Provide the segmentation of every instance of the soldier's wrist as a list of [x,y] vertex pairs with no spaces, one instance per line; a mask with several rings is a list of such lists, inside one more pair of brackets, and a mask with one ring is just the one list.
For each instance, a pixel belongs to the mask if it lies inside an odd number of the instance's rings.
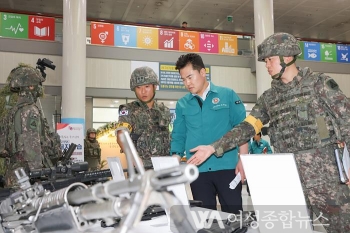
[[224,154],[224,150],[223,149],[219,144],[220,143],[216,142],[212,144],[210,144],[211,148],[212,146],[214,150],[214,153],[213,153],[216,157],[220,157]]

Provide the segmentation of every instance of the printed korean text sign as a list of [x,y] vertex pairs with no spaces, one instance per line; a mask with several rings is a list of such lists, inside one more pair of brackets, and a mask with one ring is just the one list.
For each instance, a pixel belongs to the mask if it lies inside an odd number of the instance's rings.
[[17,14],[7,13],[1,13],[1,22],[0,35],[4,37],[19,38],[28,39],[28,15]]
[[29,33],[28,35],[29,39],[44,40],[54,41],[55,39],[55,18],[51,17],[31,16],[29,16]]
[[175,50],[175,51],[179,50],[179,33],[177,30],[159,29],[159,46],[158,44],[159,49],[170,50]]
[[184,91],[188,91],[185,88],[178,70],[175,69],[175,65],[172,63],[159,63],[159,89],[162,90]]
[[219,54],[228,55],[237,55],[237,36],[233,35],[219,34],[218,39],[219,37]]
[[200,36],[199,42],[200,44],[200,52],[209,53],[218,53],[218,34],[208,33],[202,33],[201,31]]
[[350,63],[349,55],[350,47],[350,46],[344,45],[338,45],[336,46],[337,52],[337,62],[346,63]]
[[61,147],[62,151],[69,148],[70,144],[73,143],[77,145],[77,146],[73,153],[71,157],[74,162],[80,162],[84,161],[84,129],[82,124],[70,124],[58,123],[57,126],[57,132],[60,136],[61,142]]
[[337,55],[336,44],[322,43],[320,44],[321,50],[321,61],[326,62],[336,62],[337,60]]
[[[187,91],[184,85],[178,70],[175,69],[175,65],[172,63],[159,63],[159,84],[160,82],[159,89],[162,90],[183,91]],[[205,66],[206,68],[206,77],[209,82],[211,79],[210,70],[211,70],[210,66]]]
[[157,50],[158,48],[158,28],[140,27],[138,27],[137,30],[137,47],[140,48],[149,49],[153,49]]
[[304,42],[304,59],[306,60],[319,61],[321,60],[320,51],[320,44],[316,42]]
[[115,46],[126,47],[137,47],[137,27],[133,26],[126,26],[117,24],[115,25],[114,26],[115,35],[115,40],[114,44]]
[[91,44],[101,45],[112,46],[114,45],[114,24],[102,23],[95,22],[91,22],[90,28],[91,40]]
[[179,45],[179,49],[180,51],[184,51],[189,53],[194,52],[199,52],[199,32],[185,31],[180,31]]

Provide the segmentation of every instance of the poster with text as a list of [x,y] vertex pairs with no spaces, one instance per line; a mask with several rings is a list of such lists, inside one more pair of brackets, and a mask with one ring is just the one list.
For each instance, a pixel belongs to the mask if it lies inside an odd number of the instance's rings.
[[199,32],[185,31],[180,31],[179,36],[180,34],[179,41],[179,49],[180,51],[184,51],[190,53],[195,52],[199,52]]
[[320,44],[316,42],[304,42],[304,59],[307,60],[316,61],[320,61],[321,57],[320,52]]
[[115,46],[130,47],[137,47],[137,27],[133,26],[127,26],[116,24],[114,27],[115,35],[114,33],[115,40],[114,44]]
[[208,33],[202,33],[201,31],[200,36],[199,42],[200,46],[200,52],[209,53],[218,53],[218,34]]
[[337,55],[336,44],[322,43],[320,44],[321,50],[320,49],[321,55],[321,61],[326,62],[336,62],[337,60]]
[[72,124],[58,123],[57,126],[57,132],[60,136],[61,142],[61,147],[62,151],[67,150],[69,147],[71,143],[73,143],[77,145],[77,146],[72,155],[71,158],[74,162],[83,162],[84,160],[84,128],[82,124]]
[[[187,90],[184,84],[178,71],[178,70],[175,69],[175,65],[172,63],[165,63],[161,62],[163,63],[159,63],[159,84],[160,82],[159,89],[161,90],[182,91],[187,91]],[[211,76],[210,71],[211,70],[210,66],[205,66],[206,68],[206,77],[209,82],[211,80]]]
[[17,14],[7,13],[1,13],[1,19],[0,36],[6,37],[17,38],[21,38],[28,39],[28,15]]
[[228,55],[237,55],[237,48],[238,50],[237,43],[237,36],[233,35],[220,34],[218,37],[219,37],[219,54]]
[[350,46],[344,45],[336,45],[337,53],[337,62],[346,63],[350,63],[349,55],[350,47]]
[[179,32],[176,30],[163,29],[159,29],[159,46],[158,44],[159,49],[170,50],[174,50],[178,51],[179,49]]
[[158,28],[140,27],[138,27],[137,30],[137,46],[138,48],[151,49],[158,49]]
[[43,40],[54,41],[55,39],[55,18],[51,17],[33,16],[29,16],[29,29],[28,38],[30,39]]
[[91,40],[91,44],[109,46],[113,46],[114,44],[114,24],[103,23],[95,22],[91,22],[90,27]]

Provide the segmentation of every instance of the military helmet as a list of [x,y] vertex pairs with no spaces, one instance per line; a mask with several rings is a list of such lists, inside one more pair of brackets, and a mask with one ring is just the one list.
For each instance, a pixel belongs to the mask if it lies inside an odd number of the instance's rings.
[[88,129],[86,134],[89,135],[91,134],[89,133],[95,133],[96,135],[97,131],[93,128],[90,128]]
[[286,57],[300,55],[301,51],[299,44],[295,37],[293,35],[286,33],[280,32],[272,35],[267,38],[259,45],[258,46],[258,61],[264,61],[265,59],[266,58],[274,56],[279,56]]
[[130,82],[130,88],[133,92],[135,89],[135,87],[143,85],[150,84],[159,85],[157,74],[149,67],[145,66],[136,69],[132,72]]
[[20,91],[21,87],[36,86],[41,85],[41,83],[45,81],[40,72],[40,71],[28,65],[20,64],[19,66],[15,68],[10,72],[8,80],[9,80],[9,84],[11,91],[16,92]]

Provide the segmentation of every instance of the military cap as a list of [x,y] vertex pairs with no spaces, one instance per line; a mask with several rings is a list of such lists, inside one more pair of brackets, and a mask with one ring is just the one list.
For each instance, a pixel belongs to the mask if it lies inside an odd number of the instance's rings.
[[20,64],[20,65],[12,70],[9,75],[9,82],[11,90],[15,92],[20,90],[21,87],[24,87],[41,85],[41,83],[45,81],[40,72],[40,71],[28,65]]
[[149,67],[145,66],[136,69],[132,72],[130,82],[130,89],[133,91],[136,89],[134,88],[138,86],[150,84],[159,85],[158,78],[155,72]]
[[87,131],[87,135],[89,135],[91,133],[96,133],[97,131],[93,128],[89,128]]
[[290,34],[282,32],[280,32],[272,35],[267,38],[259,45],[258,46],[258,61],[264,61],[265,59],[266,58],[274,56],[279,56],[286,57],[299,55],[301,52],[301,50],[298,42],[294,36]]

